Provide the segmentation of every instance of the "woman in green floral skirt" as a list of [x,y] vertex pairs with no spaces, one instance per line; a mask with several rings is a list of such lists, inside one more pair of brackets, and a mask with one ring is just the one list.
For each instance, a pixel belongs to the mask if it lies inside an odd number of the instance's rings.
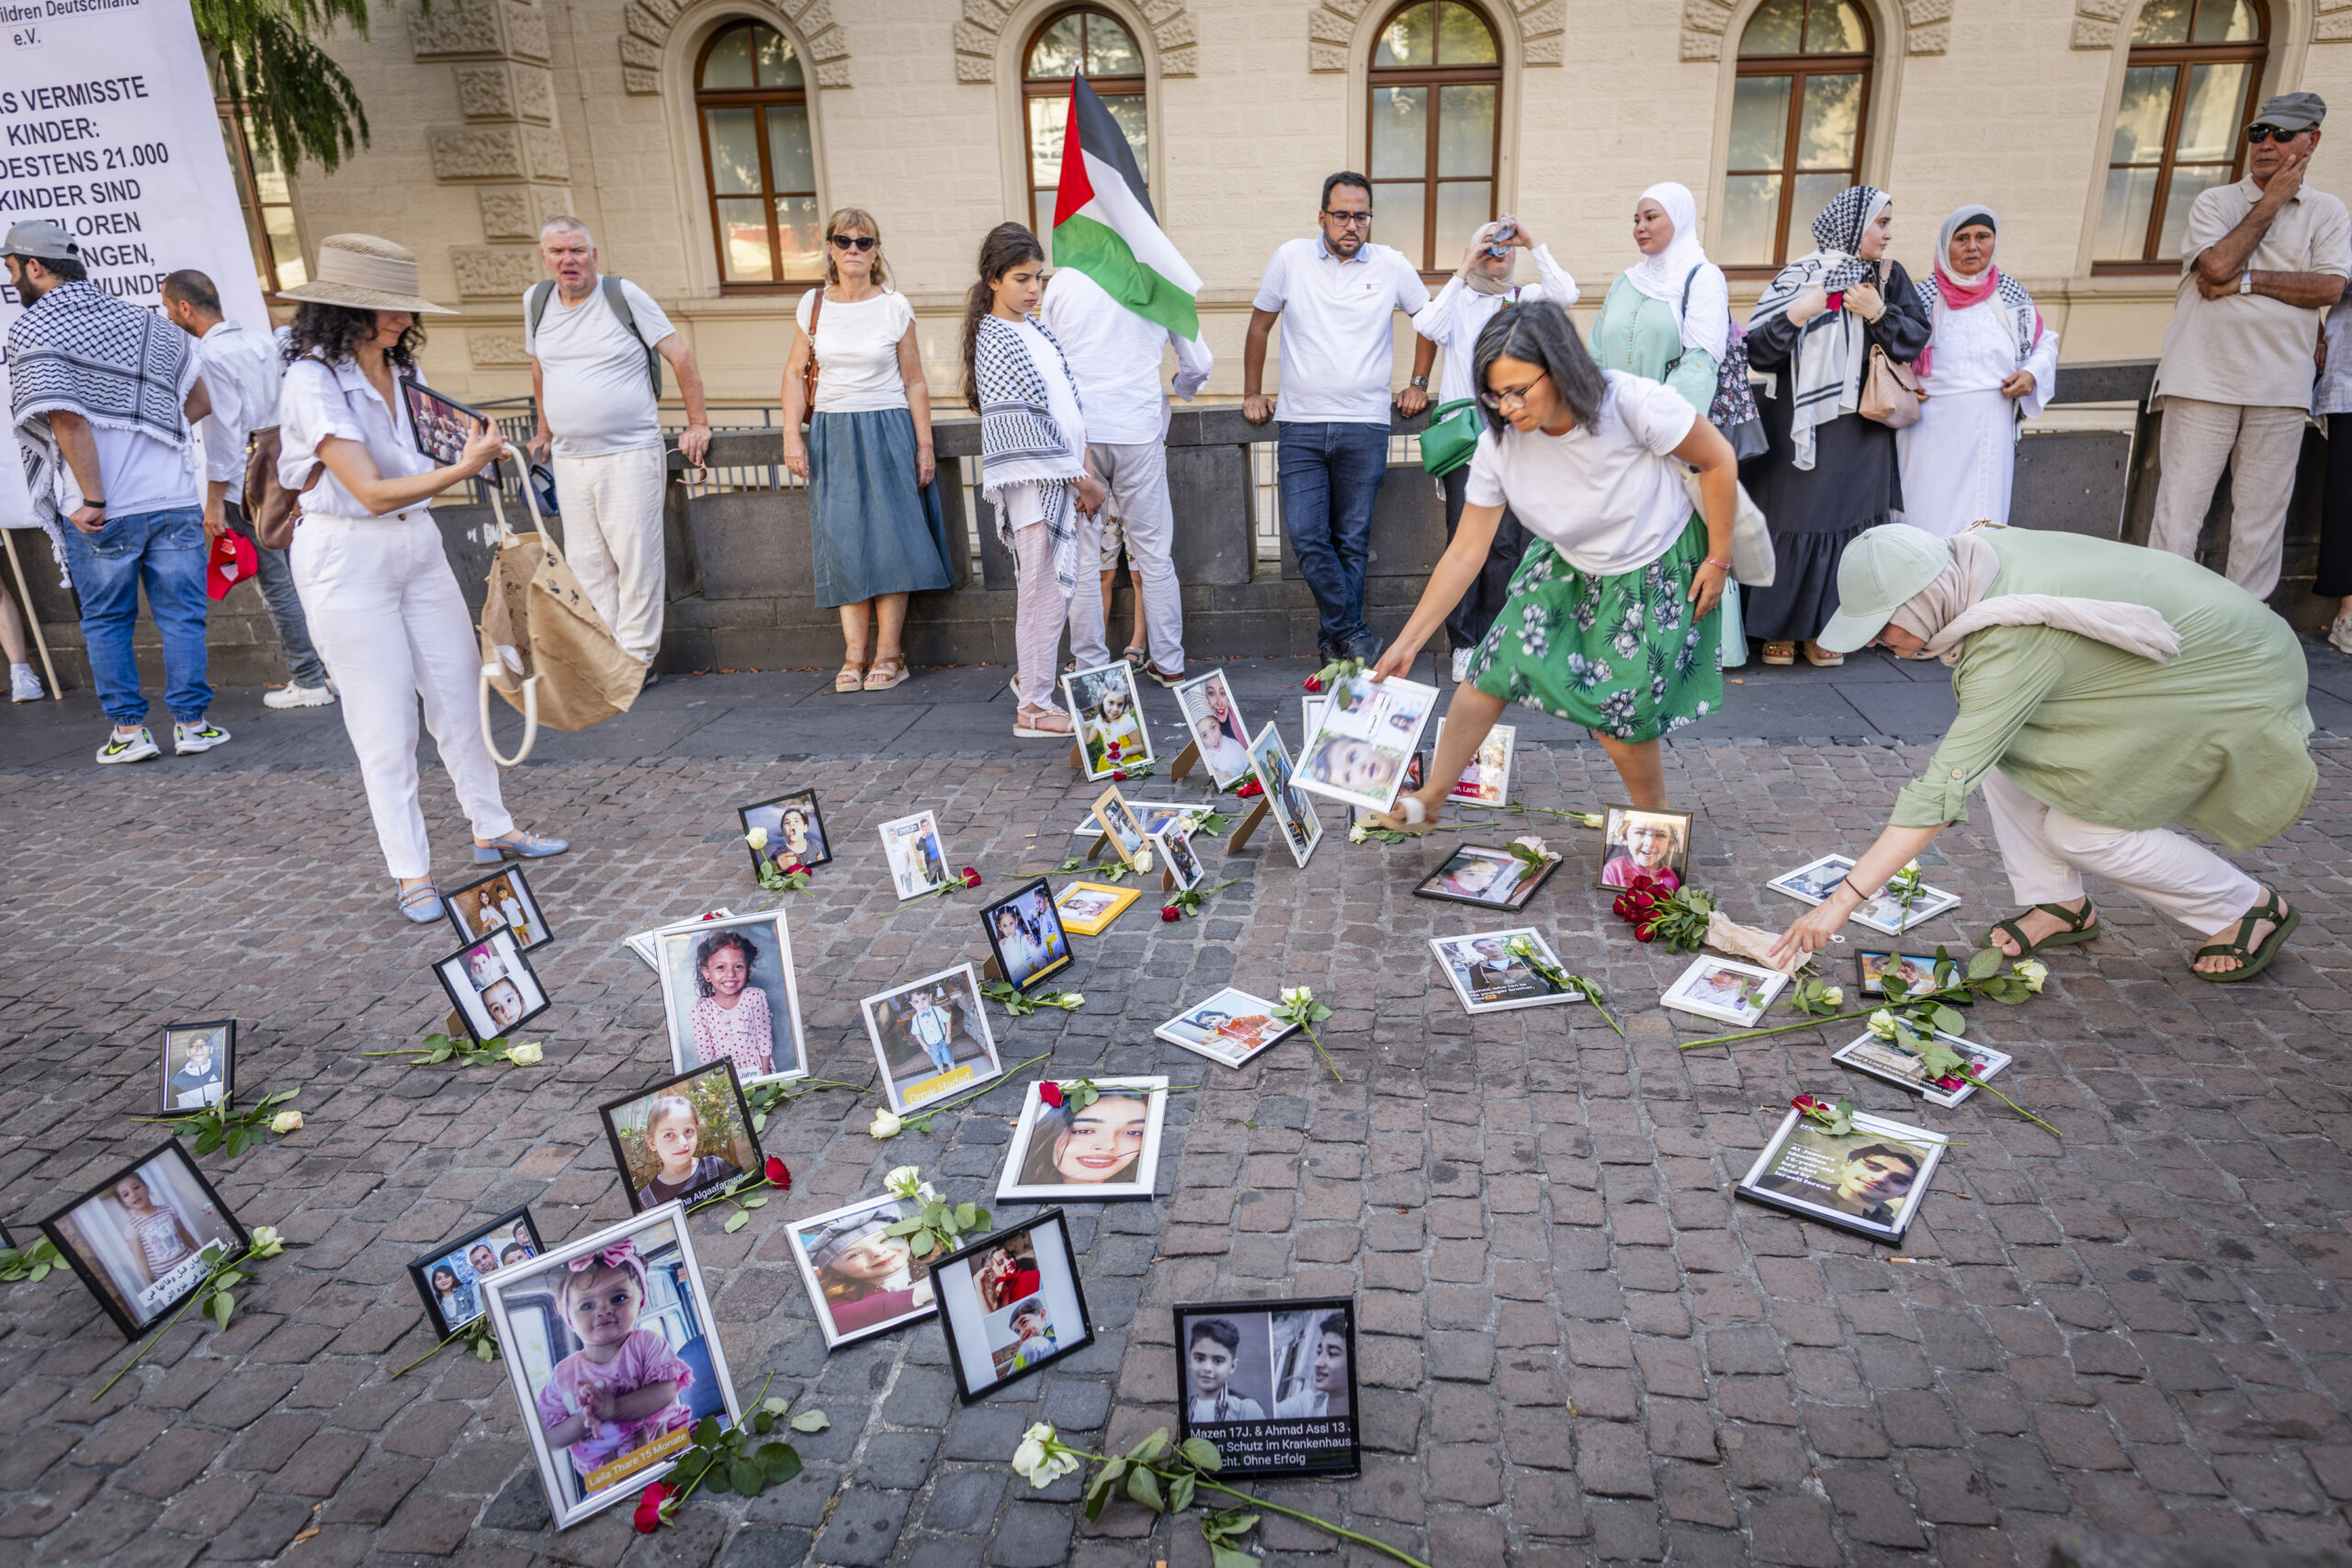
[[[1589,728],[1616,764],[1631,804],[1641,810],[1668,808],[1658,738],[1720,709],[1724,696],[1717,608],[1729,575],[1737,468],[1731,445],[1679,395],[1657,381],[1598,367],[1557,306],[1523,303],[1505,307],[1478,337],[1475,380],[1487,425],[1476,449],[1462,521],[1411,618],[1372,671],[1375,680],[1404,673],[1478,570],[1506,504],[1532,536],[1503,610],[1470,660],[1468,679],[1457,688],[1425,788],[1400,797],[1387,825],[1403,828],[1435,821],[1449,790],[1510,702],[1517,702]],[[1697,468],[1704,517],[1693,511],[1682,481],[1682,463]]]

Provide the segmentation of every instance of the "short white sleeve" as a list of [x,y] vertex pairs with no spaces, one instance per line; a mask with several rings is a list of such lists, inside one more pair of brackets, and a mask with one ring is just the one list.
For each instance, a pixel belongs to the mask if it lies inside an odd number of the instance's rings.
[[632,312],[639,335],[648,346],[656,346],[675,333],[676,330],[661,307],[652,298],[632,282],[623,278],[620,282],[621,291]]
[[1430,297],[1418,272],[1400,252],[1391,251],[1392,271],[1396,290],[1395,302],[1396,308],[1409,314],[1417,312],[1430,302]]
[[1668,456],[1687,438],[1698,417],[1696,409],[1678,392],[1660,382],[1631,375],[1613,375],[1608,378],[1618,404],[1618,413],[1631,434],[1646,448],[1660,457]]
[[1262,276],[1260,288],[1252,302],[1255,309],[1271,312],[1279,312],[1284,308],[1288,294],[1288,244],[1278,248],[1271,258]]
[[1465,488],[1465,504],[1483,507],[1506,504],[1507,497],[1499,471],[1499,446],[1492,429],[1481,431],[1469,469]]

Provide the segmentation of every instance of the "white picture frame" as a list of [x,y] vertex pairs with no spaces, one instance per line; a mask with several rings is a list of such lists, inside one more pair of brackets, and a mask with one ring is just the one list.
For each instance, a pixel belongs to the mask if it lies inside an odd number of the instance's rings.
[[[1734,1187],[1738,1197],[1883,1243],[1899,1242],[1914,1220],[1949,1143],[1926,1129],[1862,1112],[1853,1113],[1851,1134],[1834,1134],[1790,1109],[1743,1178]],[[1901,1162],[1871,1152],[1891,1146],[1913,1167],[1897,1201],[1881,1181],[1879,1201],[1865,1203],[1868,1192],[1849,1192],[1849,1175],[1859,1161],[1899,1170]]]
[[[967,1092],[1004,1075],[986,1010],[975,964],[967,962],[864,998],[858,1007],[881,1071],[881,1084],[892,1111],[902,1115]],[[913,1059],[910,1053],[920,1053],[933,1071],[899,1070]],[[957,1043],[959,1038],[976,1046],[978,1055],[967,1058]],[[943,1053],[951,1058],[944,1066],[938,1059]],[[933,1016],[944,1010],[951,1016],[944,1020]]]
[[[1172,688],[1191,742],[1197,750],[1200,760],[1217,789],[1226,789],[1248,774],[1250,734],[1223,671],[1215,671]],[[1204,740],[1204,724],[1214,724],[1209,739]],[[1216,709],[1221,702],[1224,711],[1220,716]]]
[[1311,800],[1295,787],[1290,757],[1274,725],[1270,720],[1251,747],[1252,770],[1263,787],[1265,799],[1277,829],[1299,868],[1306,867],[1324,835],[1324,827]]
[[[1478,808],[1498,809],[1509,804],[1510,785],[1515,766],[1516,726],[1498,722],[1492,726],[1485,740],[1457,780],[1449,787],[1448,801]],[[1438,717],[1431,738],[1432,753],[1442,743],[1443,717]]]
[[[1929,1085],[1918,1070],[1919,1058],[1894,1041],[1883,1040],[1867,1030],[1832,1055],[1832,1060],[1841,1066],[1895,1085],[1942,1109],[1955,1108],[1974,1095],[1976,1085],[1954,1077]],[[1934,1036],[1968,1059],[1971,1070],[1978,1078],[1989,1081],[2013,1065],[2013,1055],[1939,1029]]]
[[1712,955],[1702,955],[1691,963],[1660,997],[1662,1006],[1744,1027],[1755,1025],[1786,986],[1790,977],[1781,972]]
[[1295,787],[1345,805],[1382,812],[1390,809],[1438,701],[1438,688],[1396,677],[1376,682],[1361,673],[1338,680],[1328,694],[1319,723],[1303,743],[1295,773]]
[[[1106,779],[1114,773],[1155,762],[1148,728],[1142,715],[1140,693],[1134,669],[1122,660],[1062,675],[1061,682],[1066,706],[1075,724],[1074,739],[1088,780]],[[1114,714],[1109,710],[1113,703],[1121,705]],[[1114,742],[1119,747],[1115,756],[1109,750]]]
[[[1226,1066],[1237,1069],[1259,1056],[1299,1027],[1274,1017],[1275,1004],[1236,987],[1225,987],[1155,1028],[1155,1036]],[[1223,1021],[1210,1023],[1211,1016]]]
[[1555,987],[1531,964],[1507,951],[1511,938],[1527,937],[1546,963],[1560,968],[1558,959],[1535,927],[1520,927],[1490,931],[1430,938],[1428,945],[1465,1010],[1474,1015],[1583,1001],[1582,994]]
[[[702,1054],[699,1042],[711,1010],[699,1006],[705,999],[717,1003],[718,994],[703,995],[695,955],[707,943],[724,934],[739,939],[728,950],[738,954],[748,945],[757,954],[748,965],[749,976],[737,992],[736,1010],[747,1005],[751,994],[757,993],[770,1020],[770,1065],[765,1071],[752,1070],[737,1057],[739,1080],[744,1087],[808,1077],[810,1069],[798,1000],[797,978],[786,912],[779,908],[751,915],[695,921],[667,930],[654,938],[673,1068],[683,1073],[721,1058]],[[717,983],[723,987],[729,976],[718,974]]]
[[878,831],[897,897],[900,902],[930,894],[948,885],[951,877],[934,813],[927,809],[880,824]]
[[[1155,1191],[1170,1082],[1165,1076],[1110,1077],[1091,1080],[1100,1097],[1085,1108],[1072,1106],[1074,1081],[1056,1084],[1065,1102],[1058,1108],[1045,1103],[1044,1080],[1028,1085],[994,1196],[998,1201],[1043,1203],[1151,1199]],[[1132,1145],[1135,1152],[1123,1166],[1110,1163]]]
[[1189,891],[1198,887],[1207,876],[1194,844],[1180,822],[1171,822],[1148,836],[1158,849],[1160,863],[1165,866],[1178,889]]
[[[1850,917],[1852,922],[1891,937],[1898,936],[1960,905],[1959,896],[1928,886],[1907,914],[1885,890],[1858,908]],[[1772,879],[1764,886],[1769,889],[1817,908],[1851,872],[1856,863],[1849,857],[1830,853]]]
[[[937,1308],[927,1263],[912,1258],[910,1244],[904,1238],[887,1236],[888,1226],[916,1216],[922,1206],[885,1193],[786,1224],[787,1242],[829,1350],[933,1316]],[[842,1262],[843,1256],[860,1247],[865,1255],[854,1266]],[[903,1262],[889,1268],[887,1255],[905,1254]],[[865,1292],[844,1300],[851,1290]]]

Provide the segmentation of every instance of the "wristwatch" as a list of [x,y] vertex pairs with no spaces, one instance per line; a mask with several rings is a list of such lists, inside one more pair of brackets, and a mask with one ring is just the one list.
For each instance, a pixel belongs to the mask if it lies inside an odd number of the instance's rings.
[[1430,384],[1430,378],[1424,375],[1418,375],[1410,378],[1410,385],[1420,389],[1426,390]]
[[2237,292],[2241,295],[2250,295],[2252,288],[2252,268],[2248,267],[2242,272],[2240,283]]

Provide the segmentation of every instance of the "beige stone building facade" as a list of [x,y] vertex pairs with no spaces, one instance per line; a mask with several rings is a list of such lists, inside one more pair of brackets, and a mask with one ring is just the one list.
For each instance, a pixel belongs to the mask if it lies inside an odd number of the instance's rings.
[[527,393],[518,295],[540,275],[532,236],[544,217],[571,210],[594,227],[605,267],[646,287],[690,335],[718,403],[749,408],[775,399],[797,299],[816,263],[815,215],[848,204],[877,215],[896,279],[915,303],[938,400],[952,399],[962,298],[980,234],[1004,219],[1031,220],[1050,180],[1068,73],[1084,68],[1130,131],[1164,225],[1204,278],[1204,325],[1218,361],[1211,395],[1238,394],[1241,337],[1261,268],[1276,243],[1309,231],[1321,176],[1345,166],[1378,179],[1375,236],[1439,273],[1456,263],[1473,220],[1515,211],[1583,285],[1591,304],[1633,255],[1628,215],[1646,184],[1676,178],[1696,193],[1711,251],[1749,299],[1777,257],[1810,249],[1804,225],[1826,196],[1858,176],[1894,194],[1898,255],[1924,276],[1937,223],[1963,200],[1999,210],[2004,265],[2029,283],[2073,362],[2154,356],[2171,305],[2178,227],[2196,191],[2239,168],[2246,107],[2273,91],[2315,89],[2340,106],[2312,183],[2352,196],[2352,0],[436,0],[430,13],[333,43],[369,107],[373,141],[331,177],[297,170],[273,219],[302,242],[350,229],[386,233],[420,252],[428,292],[463,309],[434,325],[427,372],[454,395],[487,401]]

